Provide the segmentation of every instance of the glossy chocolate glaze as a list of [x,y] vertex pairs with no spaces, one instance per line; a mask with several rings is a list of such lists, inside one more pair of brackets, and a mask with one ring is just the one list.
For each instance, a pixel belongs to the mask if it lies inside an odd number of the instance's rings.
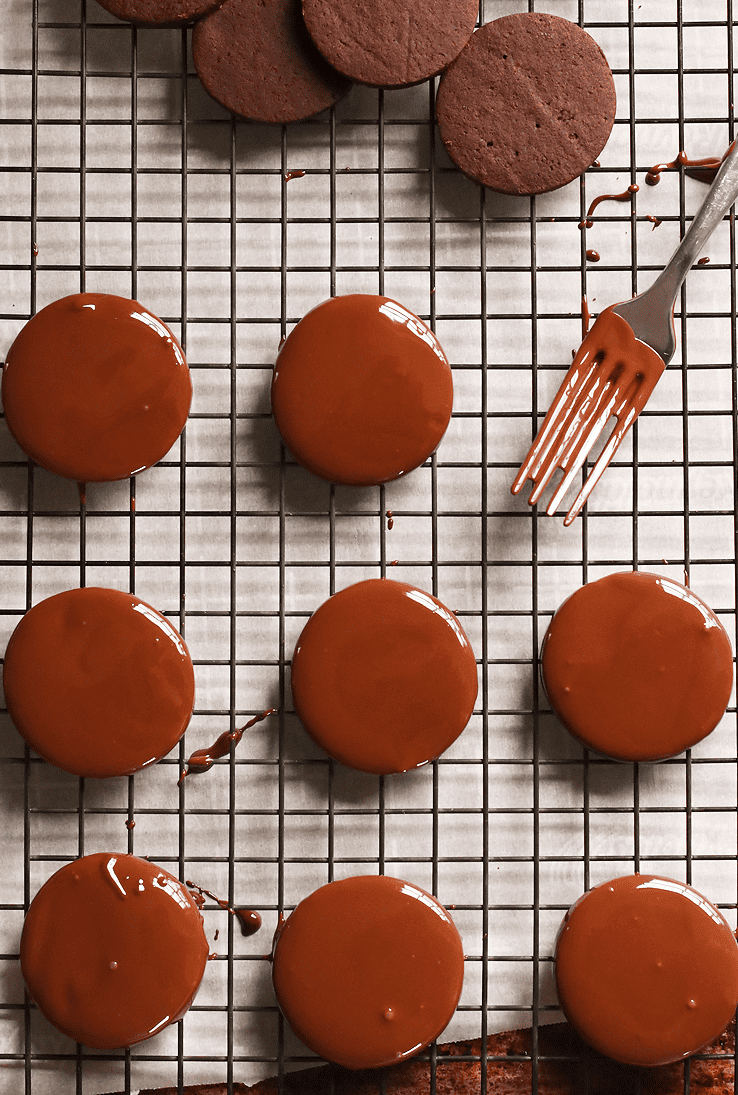
[[277,930],[273,952],[273,982],[279,1005],[295,1033],[308,1047],[326,1059],[355,1070],[392,1064],[421,1051],[439,1035],[452,1017],[460,996],[465,968],[461,937],[448,914],[432,895],[410,883],[384,876],[359,876],[327,884],[302,901]]
[[24,452],[43,468],[82,483],[123,479],[145,469],[164,457],[179,436],[187,420],[192,394],[189,371],[178,341],[165,324],[136,301],[112,295],[89,293],[61,298],[41,310],[21,330],[8,352],[2,376],[2,398],[8,428]]
[[208,946],[200,913],[191,897],[179,881],[162,868],[133,856],[114,853],[96,853],[66,864],[43,885],[32,902],[25,920],[20,945],[21,970],[31,996],[49,1022],[74,1040],[93,1048],[112,1049],[141,1043],[183,1016],[192,1002],[202,978],[208,956]]
[[738,944],[726,920],[704,897],[682,882],[638,873],[609,881],[588,892],[569,910],[558,936],[555,960],[556,983],[563,1012],[582,1037],[598,1051],[626,1064],[652,1066],[677,1061],[703,1048],[727,1027],[738,1001]]
[[308,733],[333,758],[360,771],[381,774],[410,770],[438,757],[461,733],[472,714],[477,693],[476,657],[456,616],[430,594],[401,582],[385,578],[363,581],[340,591],[319,607],[303,629],[293,654],[291,683],[294,706]]
[[453,399],[452,371],[440,345],[426,324],[397,302],[382,296],[352,294],[327,300],[312,310],[296,325],[280,349],[274,369],[271,391],[272,407],[278,429],[294,457],[310,471],[333,482],[352,485],[376,484],[397,478],[422,464],[437,448],[450,421]]
[[620,760],[658,760],[672,757],[695,744],[712,731],[722,717],[730,697],[734,675],[730,640],[716,616],[693,591],[669,578],[642,572],[612,574],[579,589],[560,606],[547,630],[542,647],[542,676],[549,702],[569,731],[587,747]]
[[184,640],[166,618],[137,597],[115,590],[92,587],[66,591],[39,602],[22,618],[10,638],[4,659],[3,682],[8,710],[16,727],[34,751],[60,768],[77,775],[105,777],[132,773],[157,761],[172,749],[186,729],[194,706],[194,670]]

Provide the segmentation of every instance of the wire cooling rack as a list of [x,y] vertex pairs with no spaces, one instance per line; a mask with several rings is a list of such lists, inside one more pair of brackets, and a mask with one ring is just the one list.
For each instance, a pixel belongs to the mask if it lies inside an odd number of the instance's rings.
[[[331,878],[384,871],[425,886],[451,907],[468,955],[462,1002],[443,1039],[472,1037],[559,1018],[551,971],[554,937],[564,911],[589,885],[639,869],[688,880],[736,922],[736,732],[734,703],[715,732],[689,754],[659,765],[612,764],[577,748],[548,710],[538,678],[538,648],[552,611],[578,585],[614,570],[645,569],[688,580],[735,635],[737,414],[735,225],[727,218],[685,285],[677,310],[678,354],[582,517],[569,529],[510,497],[509,485],[582,333],[582,318],[650,283],[705,194],[682,170],[665,172],[657,188],[644,186],[645,169],[685,151],[689,157],[720,156],[733,136],[733,0],[486,0],[481,19],[532,9],[578,21],[603,46],[615,76],[619,107],[613,134],[597,165],[561,191],[530,200],[485,193],[451,166],[434,132],[432,85],[385,93],[357,88],[334,111],[286,129],[236,122],[204,94],[191,67],[187,32],[133,29],[112,19],[92,0],[4,0],[0,66],[0,349],[3,355],[25,321],[48,301],[84,289],[134,296],[182,336],[196,392],[186,434],[163,462],[131,482],[77,487],[30,466],[2,426],[0,434],[0,630],[3,645],[25,610],[47,595],[85,583],[128,589],[166,613],[184,634],[196,665],[197,709],[180,751],[135,778],[79,781],[30,756],[4,713],[0,723],[0,814],[2,818],[0,1092],[87,1093],[209,1081],[253,1081],[311,1059],[277,1014],[265,958],[279,913]],[[264,917],[262,933],[244,940],[227,913],[210,900],[203,915],[214,953],[195,1004],[184,1021],[130,1052],[105,1054],[78,1048],[53,1030],[25,998],[16,955],[24,911],[42,881],[70,858],[100,850],[132,851]],[[457,612],[478,654],[479,704],[467,730],[438,762],[402,777],[365,777],[330,762],[310,743],[293,714],[289,688],[290,652],[307,617],[330,593],[360,579],[387,574],[430,590]],[[269,413],[270,371],[280,339],[308,309],[331,295],[356,291],[391,295],[432,323],[454,367],[453,422],[435,457],[405,479],[377,489],[332,488],[297,467],[281,446]],[[207,774],[176,783],[187,754],[270,707],[279,712],[254,725],[231,755]],[[578,226],[594,196],[639,187],[625,204],[603,203],[586,234]]]

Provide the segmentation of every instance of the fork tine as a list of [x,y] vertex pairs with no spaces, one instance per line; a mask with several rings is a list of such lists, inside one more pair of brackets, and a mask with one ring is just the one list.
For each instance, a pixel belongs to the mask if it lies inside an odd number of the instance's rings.
[[638,413],[635,409],[631,408],[624,420],[619,417],[607,442],[577,495],[564,519],[564,525],[568,526],[572,523],[586,502],[592,490],[608,466]]
[[[570,469],[573,460],[576,460],[582,445],[590,438],[593,422],[599,426],[600,432],[609,417],[617,414],[624,399],[623,390],[619,385],[623,374],[623,367],[619,362],[607,369],[607,363],[602,363],[598,385],[592,386],[588,399],[582,402],[576,421],[567,433],[567,442],[560,447],[559,466],[566,472]],[[595,434],[589,444],[590,449],[599,434]]]
[[553,515],[612,417],[617,420],[589,476],[582,485],[565,521],[569,525],[576,516],[609,463],[627,431],[647,401],[669,360],[646,342],[638,338],[627,321],[612,306],[600,314],[582,343],[533,444],[512,485],[512,493],[517,494],[528,478],[533,484],[529,498],[530,505],[537,502],[559,468],[564,473],[546,508],[547,515]]
[[589,420],[593,398],[598,395],[599,379],[593,372],[589,378],[589,383],[580,390],[576,398],[568,408],[545,452],[531,471],[533,486],[529,499],[529,504],[535,504],[538,500],[558,468],[564,466],[565,457],[581,434],[582,422]]
[[645,376],[639,373],[633,379],[616,414],[616,421],[610,436],[564,519],[564,525],[568,526],[573,522],[587,500],[594,487],[610,463],[615,453],[652,392],[659,377]]
[[[549,516],[555,512],[610,418],[613,414],[622,394],[617,387],[609,389],[605,386],[590,414],[566,453],[566,459],[561,465],[565,473],[546,507],[546,511]],[[610,396],[603,406],[603,398],[606,394]]]
[[[531,504],[536,502],[558,468],[568,473],[573,461],[577,461],[576,468],[580,467],[584,458],[577,460],[583,445],[587,444],[587,452],[592,447],[618,400],[617,380],[622,370],[618,367],[610,370],[610,376],[605,376],[606,366],[602,362],[591,376],[591,381],[585,392],[581,393],[567,415],[566,428],[561,431],[560,442],[555,451],[551,453],[545,473],[540,479],[535,478],[535,486],[529,500]],[[603,413],[602,408],[606,401],[607,410]]]
[[561,412],[571,400],[576,400],[589,381],[598,364],[593,357],[588,367],[587,354],[582,357],[577,356],[570,367],[548,411],[532,445],[520,468],[511,488],[513,494],[518,494],[525,482],[530,478],[535,482],[542,466],[563,425],[569,420],[570,412],[566,413],[562,425],[557,421]]

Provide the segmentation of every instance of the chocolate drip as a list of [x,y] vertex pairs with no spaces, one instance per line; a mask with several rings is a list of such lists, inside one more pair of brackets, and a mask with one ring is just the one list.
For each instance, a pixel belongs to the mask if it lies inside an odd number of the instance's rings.
[[242,936],[247,937],[253,935],[261,928],[262,924],[261,916],[256,910],[232,906],[225,899],[219,898],[209,890],[187,879],[185,885],[189,890],[193,900],[200,910],[205,906],[205,896],[210,898],[221,908],[226,910],[238,920]]
[[656,164],[647,171],[645,180],[647,184],[653,186],[658,184],[662,172],[676,169],[683,166],[690,177],[709,184],[712,182],[724,158],[708,157],[700,159],[689,159],[684,151],[680,151],[675,159],[668,162]]
[[240,925],[242,935],[247,937],[256,933],[260,928],[262,924],[262,920],[260,914],[255,910],[243,908],[233,910]]
[[186,768],[182,772],[178,781],[178,786],[181,785],[186,776],[195,773],[204,772],[210,769],[217,759],[224,757],[230,753],[231,745],[237,746],[245,731],[270,715],[276,713],[276,709],[267,709],[259,715],[255,716],[241,728],[231,731],[226,731],[218,737],[212,746],[193,752],[186,763]]
[[634,193],[638,192],[639,188],[638,184],[630,184],[626,191],[616,194],[604,194],[597,197],[591,202],[584,220],[579,223],[579,229],[591,228],[593,224],[591,218],[596,208],[604,201],[612,201],[621,202],[628,201]]
[[587,297],[583,294],[581,303],[582,311],[582,340],[586,335],[591,322],[591,314],[588,305]]

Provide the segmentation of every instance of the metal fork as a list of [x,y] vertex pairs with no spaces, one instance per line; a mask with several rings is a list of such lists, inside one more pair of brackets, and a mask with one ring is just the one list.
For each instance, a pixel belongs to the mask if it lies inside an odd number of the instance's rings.
[[738,197],[738,144],[734,142],[718,171],[704,201],[666,267],[648,289],[630,300],[610,306],[600,315],[585,338],[512,485],[512,494],[517,494],[529,478],[534,483],[528,503],[535,504],[559,468],[564,474],[546,507],[546,514],[553,515],[610,419],[615,418],[613,430],[564,519],[564,525],[572,524],[646,401],[675,351],[674,308],[679,289],[703,246]]

